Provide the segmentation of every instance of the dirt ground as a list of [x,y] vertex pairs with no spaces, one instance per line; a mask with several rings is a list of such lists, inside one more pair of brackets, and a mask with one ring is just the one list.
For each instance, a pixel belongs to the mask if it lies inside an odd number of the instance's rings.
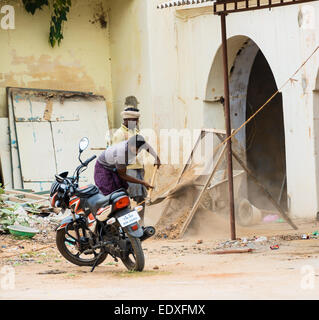
[[[78,267],[64,260],[55,247],[54,234],[50,234],[46,239],[18,240],[9,235],[0,235],[0,271],[5,266],[13,267],[15,278],[15,285],[13,289],[5,289],[0,285],[0,299],[142,299],[309,299],[318,299],[319,273],[319,238],[302,239],[302,235],[319,230],[319,221],[295,221],[299,229],[294,231],[287,223],[275,223],[263,224],[248,228],[237,228],[237,236],[240,244],[244,238],[253,239],[263,236],[268,240],[260,243],[252,240],[253,252],[229,254],[212,254],[216,249],[225,246],[225,241],[229,240],[229,220],[219,217],[211,217],[210,222],[203,225],[194,222],[192,229],[183,239],[174,240],[160,239],[148,239],[143,244],[146,261],[145,270],[141,272],[128,272],[121,262],[116,263],[110,257],[91,274],[89,267]],[[148,216],[147,224],[154,224],[158,218],[155,207],[152,214]],[[270,246],[278,243],[279,249],[271,251]],[[5,277],[2,271],[0,278]],[[309,278],[313,285],[309,286]]]

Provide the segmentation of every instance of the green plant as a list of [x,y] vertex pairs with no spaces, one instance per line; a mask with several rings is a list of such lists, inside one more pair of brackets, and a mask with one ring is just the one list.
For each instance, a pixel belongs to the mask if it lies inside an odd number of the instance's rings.
[[15,212],[19,207],[21,205],[17,204],[12,207],[6,207],[0,208],[0,224],[1,228],[5,231],[8,231],[8,226],[14,225],[14,224],[17,220],[19,224],[25,226],[29,226],[29,225],[28,221],[24,218],[19,217]]
[[44,5],[49,6],[48,0],[22,0],[24,6],[27,12],[31,13],[33,16],[37,9],[38,10],[42,10],[42,9]]
[[36,214],[42,213],[40,212],[42,211],[38,209],[40,209],[42,205],[41,204],[27,203],[25,206],[25,210],[28,212]]
[[14,209],[12,208],[3,208],[1,209],[0,210],[0,224],[2,227],[4,231],[8,231],[8,226],[13,225],[15,222],[16,218],[14,214]]
[[[57,42],[59,46],[63,37],[63,25],[66,20],[67,22],[67,14],[69,13],[71,5],[71,0],[52,0],[52,10],[50,23],[49,42],[53,48]],[[26,11],[34,15],[37,10],[42,10],[44,6],[50,6],[49,1],[47,0],[23,0],[24,7]]]
[[50,31],[49,40],[52,47],[54,47],[57,41],[59,46],[63,37],[62,29],[64,21],[67,21],[67,13],[69,12],[71,4],[71,0],[54,0],[53,5],[53,9],[54,7],[53,13],[51,17],[50,27]]

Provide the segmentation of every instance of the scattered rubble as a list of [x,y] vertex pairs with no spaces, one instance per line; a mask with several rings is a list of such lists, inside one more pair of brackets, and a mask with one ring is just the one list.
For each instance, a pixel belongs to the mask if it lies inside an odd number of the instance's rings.
[[273,245],[277,243],[276,237],[273,237],[269,239],[268,238],[264,236],[260,236],[258,237],[254,236],[253,238],[239,238],[235,240],[228,240],[220,243],[213,249],[215,250],[228,249],[250,249],[255,250],[264,248],[267,246]]
[[0,208],[0,227],[3,233],[8,233],[8,226],[19,225],[38,229],[42,233],[47,234],[49,231],[54,230],[57,224],[57,217],[56,213],[52,212],[47,216],[43,216],[31,213],[26,209],[20,205],[15,205],[12,207],[4,207]]
[[[60,209],[55,208],[51,208],[51,207],[42,203],[25,202],[21,203],[12,201],[12,196],[9,201],[6,197],[5,190],[0,187],[0,233],[4,234],[9,233],[8,226],[14,226],[19,225],[27,227],[34,228],[38,229],[42,234],[47,234],[49,231],[54,230],[57,223],[57,219]],[[33,195],[34,198],[38,196]]]

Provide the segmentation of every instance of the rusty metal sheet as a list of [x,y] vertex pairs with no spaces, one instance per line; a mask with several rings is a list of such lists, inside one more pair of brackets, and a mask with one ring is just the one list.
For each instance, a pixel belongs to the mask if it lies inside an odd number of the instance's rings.
[[19,122],[21,123],[16,123],[19,146],[22,173],[24,182],[41,181],[51,181],[56,171],[55,155],[54,150],[52,136],[51,127],[49,122]]
[[[86,159],[95,154],[98,155],[101,151],[96,151],[96,149],[105,149],[105,138],[106,130],[108,130],[107,119],[107,115],[105,109],[105,102],[91,101],[80,101],[76,102],[70,103],[69,107],[78,109],[79,113],[86,116],[81,116],[79,121],[75,122],[52,122],[52,130],[55,143],[55,150],[57,165],[57,171],[61,172],[68,169],[71,174],[79,164],[78,157],[78,143],[82,137],[88,137],[90,144],[88,149],[82,155],[83,159]],[[95,162],[92,162],[86,171],[81,176],[81,180],[84,182],[93,182],[93,175]]]
[[0,118],[0,156],[1,166],[3,178],[3,182],[6,188],[12,188],[12,168],[11,164],[10,147],[9,126],[9,122],[8,118]]
[[[104,97],[82,93],[67,93],[41,90],[39,95],[36,90],[22,89],[12,89],[13,113],[17,136],[17,147],[21,160],[21,169],[24,187],[39,191],[47,190],[54,179],[54,174],[67,170],[72,174],[78,163],[78,142],[84,135],[90,139],[90,148],[83,153],[83,159],[87,158],[94,154],[94,149],[105,149],[105,136],[108,129],[107,109]],[[83,182],[93,182],[94,161],[82,177]]]
[[56,94],[49,92],[33,90],[19,89],[11,89],[14,108],[15,120],[17,122],[25,122],[68,121],[78,121],[80,117],[76,109],[68,109],[64,102],[72,96],[72,95],[61,92],[57,92]]
[[11,91],[9,87],[7,90],[8,118],[9,122],[10,155],[12,174],[11,172],[12,180],[12,187],[18,189],[19,189],[23,188],[23,184],[20,164],[20,160],[18,146],[17,136],[16,132],[16,128],[14,118],[14,111],[13,107]]

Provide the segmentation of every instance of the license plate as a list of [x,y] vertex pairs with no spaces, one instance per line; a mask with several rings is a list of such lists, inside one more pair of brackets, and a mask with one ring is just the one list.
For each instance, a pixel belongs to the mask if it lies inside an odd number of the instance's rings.
[[121,227],[125,227],[131,224],[133,224],[140,220],[140,217],[136,211],[132,211],[125,215],[118,218],[119,224],[120,222]]

